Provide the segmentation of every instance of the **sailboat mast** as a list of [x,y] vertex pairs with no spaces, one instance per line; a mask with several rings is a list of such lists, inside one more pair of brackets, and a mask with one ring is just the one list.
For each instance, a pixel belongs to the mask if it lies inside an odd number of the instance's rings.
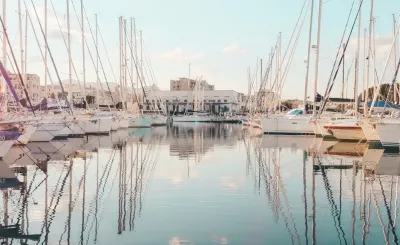
[[25,56],[24,59],[25,63],[24,61],[25,68],[24,66],[23,79],[25,81],[27,81],[27,55],[28,47],[27,49],[28,43],[27,44],[28,36],[28,11],[26,8],[25,13],[26,13],[25,26],[25,35],[24,46],[25,44],[24,51],[25,49],[24,56]]
[[[142,31],[139,32],[140,36],[140,80],[143,81],[142,87],[143,86],[145,85],[143,77],[143,46]],[[144,109],[145,96],[145,92],[144,88],[142,88],[143,92],[143,96],[142,100],[143,108]],[[143,110],[142,111],[143,113]]]
[[369,33],[368,39],[367,66],[367,73],[366,90],[366,94],[364,104],[364,116],[367,117],[368,115],[368,108],[369,92],[369,88],[370,72],[370,68],[371,56],[370,58],[371,50],[371,45],[372,29],[372,25],[374,20],[373,18],[373,14],[374,0],[371,0],[370,14]]
[[[134,55],[133,57],[132,52],[129,53],[131,53],[130,57],[131,71],[131,83],[132,89],[131,93],[132,105],[133,103],[133,96],[135,93],[133,84],[133,80],[134,64]],[[131,16],[130,21],[130,28],[131,46],[131,50],[134,46],[134,44],[133,37],[134,39],[133,30],[133,19]]]
[[317,35],[316,54],[315,72],[314,77],[314,94],[313,113],[313,117],[317,116],[316,115],[316,98],[318,89],[317,84],[318,86],[318,78],[319,64],[320,44],[321,25],[322,5],[322,0],[319,0],[318,20]]
[[248,69],[248,95],[249,111],[250,116],[252,113],[252,95],[251,86],[251,82],[250,67]]
[[127,22],[125,18],[124,21],[124,59],[124,73],[123,90],[123,98],[122,109],[125,110],[126,110],[126,99],[127,95],[126,91],[127,87],[127,75],[128,69],[127,48],[127,33],[126,24]]
[[[7,35],[5,31],[3,31],[2,53],[2,62],[5,70],[7,70],[7,41],[6,43],[7,38],[6,35]],[[1,79],[1,91],[3,94],[5,99],[2,110],[5,114],[7,111],[7,106],[8,108],[7,101],[8,103],[7,96],[7,92],[8,88],[4,77],[2,78]],[[2,4],[3,6],[3,12],[2,14],[3,22],[6,29],[6,0],[3,0]]]
[[[373,69],[372,75],[373,75],[374,93],[374,97],[377,92],[377,85],[376,68],[376,38],[375,31],[376,17],[373,18],[372,29],[372,48],[371,50],[373,58]],[[373,106],[372,104],[371,107]]]
[[[45,74],[44,78],[45,88],[45,92],[44,97],[47,98],[48,96],[47,82],[48,76],[48,51],[47,42],[45,42],[45,51],[44,56]],[[47,39],[48,25],[48,0],[45,0],[44,3],[44,23],[44,29],[45,39]]]
[[366,62],[367,54],[366,45],[367,33],[367,29],[364,29],[364,33],[363,48],[364,49],[363,66],[363,98],[364,104],[366,100],[366,91],[365,93],[366,85]]
[[308,91],[309,73],[309,67],[311,50],[312,34],[313,20],[314,4],[314,0],[311,0],[311,6],[310,19],[309,34],[308,47],[306,65],[305,86],[303,104],[303,114],[306,114],[306,110],[307,98]]
[[[397,60],[397,45],[396,28],[396,18],[394,13],[393,16],[393,34],[395,39],[394,48],[394,67],[396,70]],[[393,91],[393,102],[396,103],[397,103],[397,95],[398,87],[397,89],[397,84],[395,81]]]
[[123,88],[122,87],[123,75],[124,77],[123,68],[123,53],[122,42],[123,38],[122,21],[122,16],[120,16],[119,19],[119,55],[120,59],[119,68],[120,79],[119,84],[119,95],[121,104],[121,106],[123,102],[122,97]]
[[72,109],[74,104],[72,93],[72,72],[71,61],[72,63],[71,54],[71,44],[70,25],[70,14],[69,1],[71,0],[67,0],[67,27],[68,45],[68,65],[69,69],[68,72],[69,80],[68,99],[70,102],[71,104]]
[[95,14],[95,36],[96,54],[96,97],[97,107],[98,111],[100,108],[100,104],[99,89],[99,75],[98,71],[99,63],[98,43],[98,29],[97,14]]
[[21,65],[22,75],[25,74],[24,56],[24,48],[23,37],[22,20],[22,13],[21,4],[21,0],[18,0],[18,8],[19,26],[19,35],[20,49],[20,53]]
[[[134,59],[137,61],[137,39],[136,24],[135,19],[133,19],[134,31],[134,41],[135,55]],[[139,75],[137,71],[136,72],[136,101],[138,108],[139,106],[139,100],[138,96],[139,86],[139,77],[138,79]],[[136,64],[137,66],[137,62],[136,61]]]
[[85,46],[84,27],[84,13],[83,0],[80,1],[81,7],[81,30],[82,48],[82,55],[83,69],[82,73],[83,79],[83,95],[84,101],[88,101],[86,99],[86,74],[85,55]]
[[360,10],[359,9],[358,20],[358,33],[357,46],[357,50],[355,64],[355,72],[354,97],[355,115],[357,118],[358,114],[359,107],[358,102],[358,91],[359,71],[359,60],[360,48],[361,28],[361,13],[362,7],[361,9],[362,1],[364,0],[359,0]]

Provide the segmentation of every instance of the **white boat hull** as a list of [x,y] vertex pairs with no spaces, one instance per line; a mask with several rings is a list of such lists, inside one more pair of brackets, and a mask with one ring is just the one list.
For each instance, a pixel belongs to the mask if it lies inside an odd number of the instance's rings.
[[174,116],[173,118],[173,122],[212,122],[212,119],[208,117],[203,116],[191,115],[184,115],[182,116]]
[[396,147],[400,146],[400,123],[392,122],[381,122],[376,124],[376,130],[381,142],[383,146],[390,147]]
[[38,126],[37,125],[29,124],[24,128],[24,132],[23,133],[18,139],[15,143],[15,145],[26,145],[30,140],[31,142],[32,137],[36,132],[38,128]]
[[157,117],[153,117],[152,125],[150,126],[162,126],[167,124],[168,118],[164,116],[155,116]]
[[87,122],[80,120],[75,120],[68,123],[67,123],[65,127],[59,131],[57,135],[54,139],[62,139],[79,137],[83,136],[85,133],[84,129],[85,127],[85,123]]
[[380,139],[376,129],[376,123],[373,121],[366,119],[364,119],[360,121],[359,120],[358,124],[362,129],[367,140],[367,141],[372,142],[380,141]]
[[282,117],[273,117],[269,118],[264,118],[260,119],[261,126],[265,134],[288,135],[313,135],[315,134],[309,117],[296,117],[292,118]]
[[84,132],[85,130],[86,134],[109,134],[112,128],[112,126],[113,120],[110,118],[92,118],[88,120],[85,123]]
[[65,122],[57,122],[53,123],[42,123],[44,124],[39,123],[39,125],[36,130],[33,134],[30,140],[30,142],[46,142],[50,141],[57,136],[62,129],[64,129],[66,125]]
[[148,116],[139,116],[141,117],[134,118],[129,121],[129,128],[148,128],[152,126],[153,121],[152,117]]
[[129,127],[129,120],[131,119],[127,118],[121,117],[119,123],[119,127],[120,129],[124,129]]

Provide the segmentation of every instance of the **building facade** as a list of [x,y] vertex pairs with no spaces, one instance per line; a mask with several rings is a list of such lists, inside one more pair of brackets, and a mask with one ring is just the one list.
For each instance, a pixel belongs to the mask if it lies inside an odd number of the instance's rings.
[[[34,74],[26,74],[26,79],[24,82],[24,84],[28,93],[30,99],[33,104],[40,102],[41,98],[41,93],[40,78],[38,75]],[[26,98],[26,96],[18,74],[8,73],[9,76],[15,90],[19,98],[19,99]],[[11,93],[9,88],[8,91],[8,95],[9,101],[14,101],[13,95]],[[23,78],[24,80],[24,76],[22,74]]]
[[[196,85],[200,87],[200,88],[204,88],[204,90],[209,91],[215,90],[215,86],[213,85],[208,84],[205,80],[198,81],[193,79],[184,78],[180,78],[177,80],[170,80],[170,90],[173,91],[187,91],[191,90],[191,91],[195,90],[196,86]],[[198,83],[199,83],[201,84],[197,84]]]
[[[150,107],[156,104],[157,100],[161,100],[166,106],[167,113],[170,114],[179,112],[183,112],[186,110],[195,110],[196,106],[198,110],[215,114],[227,112],[238,113],[242,112],[244,105],[244,94],[231,90],[222,90],[194,91],[177,91],[159,90],[157,91],[150,91],[146,97],[149,101],[149,105],[144,105]],[[149,110],[153,108],[145,108]]]

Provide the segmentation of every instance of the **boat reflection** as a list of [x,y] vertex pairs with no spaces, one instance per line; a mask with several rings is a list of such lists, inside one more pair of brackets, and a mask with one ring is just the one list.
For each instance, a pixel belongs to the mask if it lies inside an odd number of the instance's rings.
[[[398,179],[400,175],[400,153],[388,153],[383,149],[375,149],[365,143],[336,142],[328,141],[324,142],[312,137],[274,136],[263,136],[261,140],[244,141],[248,151],[247,166],[253,169],[252,173],[258,178],[257,190],[264,185],[267,199],[276,223],[284,222],[288,234],[293,244],[325,243],[329,239],[329,244],[354,244],[359,243],[366,244],[391,243],[398,244],[398,229],[396,225],[398,209]],[[304,212],[303,219],[293,214],[297,210],[292,210],[291,203],[298,205],[298,197],[302,200]],[[289,195],[287,189],[293,189],[293,177],[299,184],[300,176],[303,187],[302,193]],[[302,161],[302,173],[289,169],[290,162],[299,162]],[[290,159],[284,158],[288,151],[297,153],[297,159]],[[327,229],[335,231],[333,235],[327,235]],[[283,173],[292,177],[291,178],[284,178]],[[251,150],[254,150],[254,156],[252,160]],[[378,225],[381,229],[371,228]],[[327,214],[326,205],[330,210]],[[319,235],[318,230],[320,230],[323,235]],[[380,230],[381,236],[376,234]],[[378,237],[384,239],[379,242]],[[286,187],[286,182],[291,183]]]

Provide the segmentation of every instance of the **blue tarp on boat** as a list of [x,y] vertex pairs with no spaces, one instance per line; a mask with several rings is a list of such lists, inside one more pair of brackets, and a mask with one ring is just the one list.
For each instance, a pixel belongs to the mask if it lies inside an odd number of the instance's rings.
[[[385,101],[376,101],[374,104],[374,108],[384,108],[385,106]],[[386,108],[399,109],[400,109],[400,106],[389,102],[386,103]],[[368,103],[368,107],[371,107],[372,103],[372,101],[369,101]]]

